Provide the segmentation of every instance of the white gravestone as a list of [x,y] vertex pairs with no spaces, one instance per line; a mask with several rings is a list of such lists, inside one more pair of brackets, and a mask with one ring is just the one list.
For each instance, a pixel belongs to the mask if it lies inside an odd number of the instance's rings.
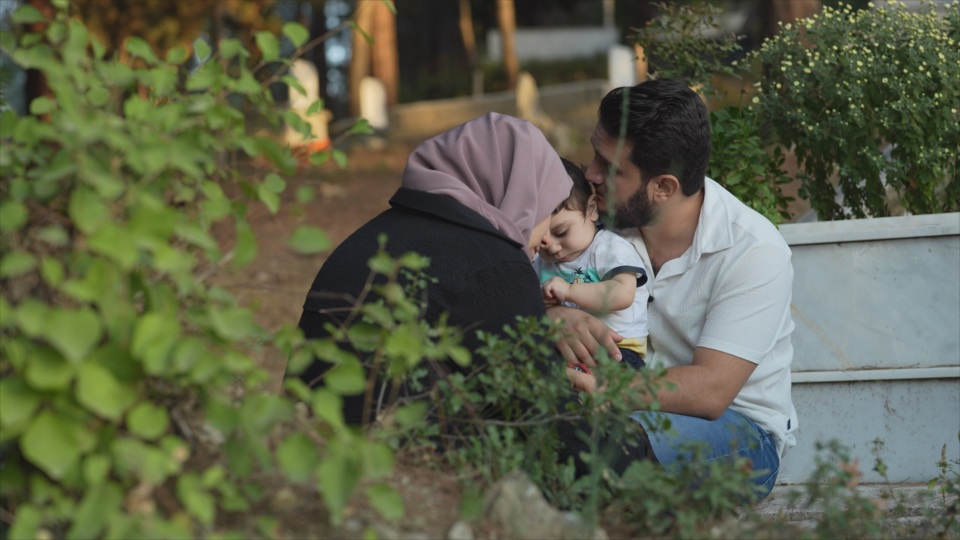
[[387,105],[387,94],[385,84],[380,80],[373,77],[365,77],[361,80],[360,87],[360,116],[368,121],[371,127],[377,130],[386,130],[389,126],[389,119]]
[[612,88],[627,86],[632,86],[636,84],[636,72],[637,68],[635,60],[635,52],[633,48],[622,45],[612,45],[608,50],[608,79]]
[[289,108],[296,113],[311,126],[312,132],[315,138],[308,141],[304,140],[303,135],[288,125],[286,129],[285,138],[287,143],[292,147],[307,145],[311,146],[324,147],[329,144],[329,140],[327,124],[331,116],[329,111],[323,110],[311,115],[307,114],[309,107],[319,99],[319,77],[315,66],[307,60],[296,59],[288,72],[298,81],[305,91],[305,96],[293,87],[289,87]]

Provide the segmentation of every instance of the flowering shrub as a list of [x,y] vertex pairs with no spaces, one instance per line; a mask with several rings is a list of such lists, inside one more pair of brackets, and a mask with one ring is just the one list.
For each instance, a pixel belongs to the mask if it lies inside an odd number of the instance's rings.
[[[824,7],[822,14],[784,26],[780,34],[749,55],[759,79],[757,104],[783,144],[795,148],[802,181],[801,195],[808,198],[821,219],[890,215],[886,185],[897,193],[904,208],[915,214],[960,211],[960,173],[956,167],[960,144],[960,3],[946,4],[944,17],[931,5],[911,14],[902,3],[889,2],[875,10],[854,10],[850,6]],[[835,200],[834,174],[838,177],[842,201]]]

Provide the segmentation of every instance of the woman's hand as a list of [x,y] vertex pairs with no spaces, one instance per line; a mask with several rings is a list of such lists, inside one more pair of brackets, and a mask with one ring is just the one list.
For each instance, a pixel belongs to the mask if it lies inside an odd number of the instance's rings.
[[596,390],[596,380],[594,376],[568,367],[565,372],[577,390],[593,394]]
[[600,349],[606,349],[610,357],[618,361],[623,359],[616,344],[623,340],[622,336],[613,331],[603,323],[588,313],[578,309],[561,306],[554,306],[547,309],[547,313],[553,320],[564,320],[564,336],[556,345],[557,349],[567,362],[584,363],[589,366],[595,366],[594,356]]

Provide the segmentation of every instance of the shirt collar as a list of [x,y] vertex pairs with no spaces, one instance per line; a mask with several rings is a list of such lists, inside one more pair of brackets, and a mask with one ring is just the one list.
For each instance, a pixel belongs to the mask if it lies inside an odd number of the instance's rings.
[[389,201],[391,206],[398,209],[412,210],[421,213],[428,214],[452,223],[492,235],[505,241],[519,248],[521,245],[497,229],[484,217],[450,197],[407,188],[402,186]]
[[678,259],[666,262],[655,278],[658,280],[684,273],[696,264],[704,254],[715,253],[731,247],[734,243],[731,228],[730,209],[724,200],[725,190],[711,178],[705,177],[704,190],[704,197],[692,245]]
[[705,177],[704,190],[704,198],[692,247],[694,258],[691,264],[695,263],[702,254],[714,253],[727,249],[733,245],[732,221],[729,208],[724,199],[727,194],[723,187],[709,177]]

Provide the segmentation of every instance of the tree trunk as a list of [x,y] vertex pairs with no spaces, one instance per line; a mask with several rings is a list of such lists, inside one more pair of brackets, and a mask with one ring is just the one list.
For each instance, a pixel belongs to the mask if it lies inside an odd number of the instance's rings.
[[[371,46],[359,31],[353,30],[352,49],[349,76],[350,101],[349,106],[351,116],[356,117],[360,115],[360,84],[363,78],[370,75],[370,66]],[[355,21],[358,27],[369,34],[372,26],[374,5],[381,0],[358,1],[357,6],[358,13]]]
[[498,23],[502,39],[502,50],[504,67],[508,80],[508,88],[512,89],[516,87],[517,79],[519,75],[519,65],[516,54],[515,47],[515,32],[516,28],[514,0],[497,0],[497,13]]
[[483,93],[483,74],[479,66],[476,39],[474,30],[471,6],[470,0],[459,0],[459,25],[466,55],[473,77],[472,92],[475,96]]
[[[319,76],[319,96],[325,103],[330,99],[327,90],[327,67],[325,51],[325,43],[321,43],[311,51],[311,55]],[[326,17],[324,13],[325,0],[320,0],[312,2],[312,20],[309,28],[311,33],[310,42],[327,32]]]
[[371,53],[372,75],[382,81],[386,90],[388,108],[396,105],[398,101],[399,79],[399,62],[397,46],[396,17],[392,12],[383,2],[378,0],[371,8],[372,14],[372,36],[374,41]]

